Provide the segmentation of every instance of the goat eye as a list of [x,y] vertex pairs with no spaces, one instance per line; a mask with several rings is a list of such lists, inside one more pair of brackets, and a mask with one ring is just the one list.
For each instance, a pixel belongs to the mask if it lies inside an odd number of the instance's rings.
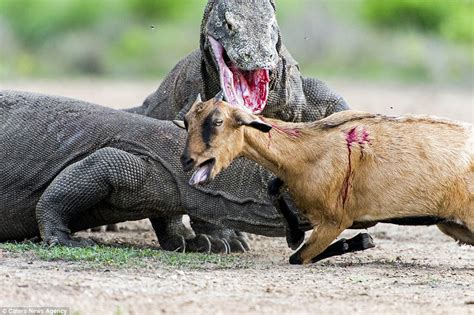
[[223,122],[223,120],[222,119],[218,119],[214,121],[214,125],[217,126],[221,126]]

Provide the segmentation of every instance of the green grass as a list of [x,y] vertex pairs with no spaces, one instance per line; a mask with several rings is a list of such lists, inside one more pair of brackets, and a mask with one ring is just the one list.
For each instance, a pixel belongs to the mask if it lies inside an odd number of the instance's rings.
[[248,262],[236,256],[230,255],[207,254],[199,253],[181,253],[167,252],[160,250],[143,248],[123,247],[116,247],[100,245],[94,247],[80,248],[73,248],[61,246],[47,247],[32,243],[4,243],[0,244],[0,250],[4,250],[13,253],[30,255],[37,259],[45,261],[53,261],[76,262],[83,264],[86,267],[114,267],[119,268],[142,267],[157,265],[189,269],[225,269],[248,268]]

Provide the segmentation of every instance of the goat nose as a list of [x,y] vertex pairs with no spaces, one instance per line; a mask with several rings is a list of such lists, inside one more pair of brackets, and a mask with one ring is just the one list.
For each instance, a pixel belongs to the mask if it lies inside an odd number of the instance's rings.
[[183,169],[185,172],[189,171],[193,168],[195,161],[187,155],[182,155],[180,158],[180,159]]

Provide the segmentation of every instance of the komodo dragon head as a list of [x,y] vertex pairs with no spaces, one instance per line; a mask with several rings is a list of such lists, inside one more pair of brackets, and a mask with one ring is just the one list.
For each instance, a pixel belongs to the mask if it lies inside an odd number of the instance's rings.
[[280,33],[275,14],[275,8],[273,0],[209,0],[204,15],[201,27],[201,34],[200,43],[206,65],[218,73],[221,88],[227,101],[232,104],[241,107],[254,114],[262,112],[267,102],[271,72],[276,66],[279,60],[279,54],[281,46]]

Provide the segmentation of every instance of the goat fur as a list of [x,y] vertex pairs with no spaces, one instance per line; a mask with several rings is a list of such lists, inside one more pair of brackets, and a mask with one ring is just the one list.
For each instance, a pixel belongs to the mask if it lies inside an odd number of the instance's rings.
[[[184,153],[197,165],[214,158],[215,162],[210,176],[210,180],[234,159],[242,155],[269,169],[285,182],[297,206],[313,225],[314,229],[308,240],[289,260],[293,263],[309,263],[329,246],[341,232],[355,223],[374,222],[411,217],[440,217],[439,229],[459,242],[474,246],[474,171],[473,152],[474,140],[472,124],[433,117],[408,115],[397,117],[384,116],[350,110],[336,113],[324,119],[309,123],[290,123],[277,120],[258,117],[231,106],[223,101],[210,100],[204,103],[195,104],[186,116],[188,127],[188,138]],[[220,123],[212,125],[212,137],[204,144],[202,140],[203,121],[207,118]]]

